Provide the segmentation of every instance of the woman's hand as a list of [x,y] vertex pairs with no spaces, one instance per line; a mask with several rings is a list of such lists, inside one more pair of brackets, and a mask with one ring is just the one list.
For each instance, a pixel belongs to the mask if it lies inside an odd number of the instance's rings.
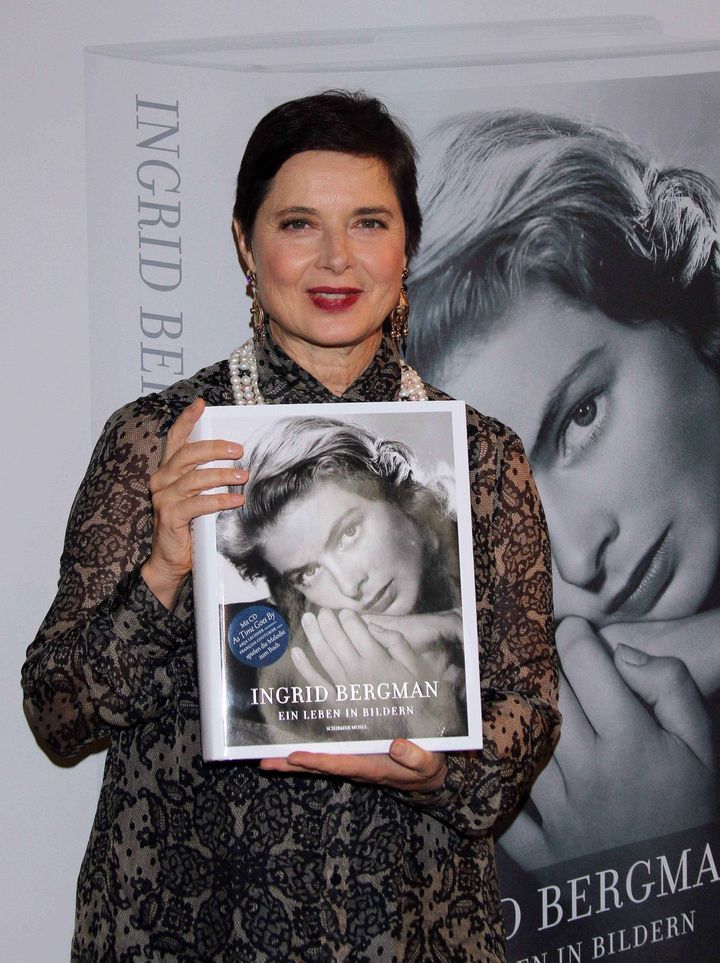
[[403,615],[378,615],[366,614],[362,616],[366,624],[378,625],[402,633],[413,650],[420,653],[428,652],[439,642],[461,642],[463,637],[463,626],[459,608],[445,611]]
[[557,638],[563,669],[560,692],[560,707],[564,718],[562,735],[554,756],[536,781],[531,798],[539,813],[540,823],[525,810],[502,836],[502,844],[522,867],[529,869],[646,838],[649,832],[658,836],[712,821],[717,813],[710,722],[695,684],[683,663],[672,657],[652,657],[626,645],[618,645],[613,657],[586,621],[569,617],[558,627]]
[[376,682],[413,682],[431,678],[430,667],[415,653],[402,633],[375,623],[374,618],[368,625],[357,612],[343,610],[338,613],[329,609],[321,609],[317,616],[307,611],[302,618],[303,629],[317,660],[328,678],[316,671],[301,648],[294,648],[291,653],[296,666],[309,684],[343,683],[347,681]]
[[259,766],[262,770],[304,774],[321,774],[408,791],[433,792],[441,789],[445,781],[447,770],[444,754],[427,751],[406,739],[394,739],[387,754],[350,755],[306,752],[293,752],[286,759],[276,758],[262,760]]
[[454,685],[463,684],[465,674],[462,617],[458,609],[419,614],[397,615],[362,615],[363,619],[370,629],[380,627],[401,633],[413,651],[422,655],[425,661],[431,666],[434,677]]
[[670,656],[681,658],[704,697],[709,698],[720,692],[720,647],[717,643],[720,632],[720,610],[716,609],[676,620],[653,621],[611,624],[601,630],[600,635],[613,651],[620,644],[626,644],[654,656]]
[[220,440],[188,443],[188,436],[204,409],[204,402],[198,398],[181,413],[168,433],[165,451],[159,469],[150,478],[148,486],[152,498],[153,530],[151,553],[141,569],[142,577],[152,592],[167,609],[172,610],[181,587],[191,570],[191,538],[189,524],[194,517],[242,506],[245,496],[235,493],[202,494],[208,489],[243,484],[247,479],[247,471],[231,468],[198,468],[205,463],[221,460],[234,460],[242,456],[242,445]]
[[302,620],[303,629],[322,671],[318,671],[300,647],[293,648],[291,654],[297,670],[308,684],[325,686],[333,690],[335,685],[347,682],[412,684],[428,682],[441,684],[439,698],[417,700],[413,716],[401,717],[415,735],[433,736],[455,729],[460,719],[456,688],[444,681],[435,664],[414,651],[403,634],[371,622],[367,625],[358,613],[348,610],[337,612],[323,608],[317,615],[306,613]]

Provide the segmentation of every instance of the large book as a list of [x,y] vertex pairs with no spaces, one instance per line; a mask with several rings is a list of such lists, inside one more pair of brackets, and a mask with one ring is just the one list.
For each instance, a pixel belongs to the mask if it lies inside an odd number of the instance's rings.
[[190,440],[214,438],[238,442],[245,448],[240,464],[248,470],[244,506],[193,520],[193,577],[197,634],[203,756],[207,759],[238,759],[283,756],[298,748],[355,754],[386,751],[393,738],[403,736],[431,750],[477,749],[482,746],[479,667],[465,409],[460,401],[206,408]]

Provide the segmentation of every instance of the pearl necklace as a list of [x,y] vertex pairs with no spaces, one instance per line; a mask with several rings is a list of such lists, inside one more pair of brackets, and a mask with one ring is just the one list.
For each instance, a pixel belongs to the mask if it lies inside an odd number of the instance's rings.
[[[235,405],[254,405],[266,403],[259,388],[257,364],[254,347],[253,338],[232,352],[229,358],[230,380]],[[401,372],[401,383],[398,400],[405,401],[414,401],[427,400],[427,395],[421,378],[404,360],[400,360]]]

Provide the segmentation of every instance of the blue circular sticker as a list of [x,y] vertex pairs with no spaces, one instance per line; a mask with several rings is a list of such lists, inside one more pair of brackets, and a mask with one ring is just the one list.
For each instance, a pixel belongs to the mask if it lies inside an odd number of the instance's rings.
[[243,608],[231,621],[228,630],[228,642],[233,655],[243,664],[254,668],[258,668],[274,663],[286,652],[289,642],[289,629],[282,615],[274,608],[260,603]]

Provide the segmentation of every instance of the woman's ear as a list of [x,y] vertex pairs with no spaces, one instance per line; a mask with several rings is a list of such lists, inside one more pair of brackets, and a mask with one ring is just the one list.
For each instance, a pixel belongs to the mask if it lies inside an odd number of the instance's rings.
[[239,261],[244,273],[251,271],[255,273],[256,269],[251,247],[248,241],[240,223],[236,218],[233,218],[232,225],[232,230]]

